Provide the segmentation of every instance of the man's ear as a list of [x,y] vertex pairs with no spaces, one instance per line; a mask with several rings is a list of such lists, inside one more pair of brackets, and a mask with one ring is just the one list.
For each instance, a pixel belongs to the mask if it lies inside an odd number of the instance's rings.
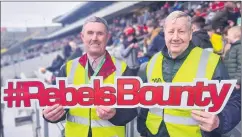
[[191,32],[193,32],[195,28],[196,27],[192,24],[191,28]]
[[83,43],[83,39],[84,37],[83,32],[80,32],[80,38]]
[[193,32],[191,28],[190,33],[190,42],[192,40],[192,36]]

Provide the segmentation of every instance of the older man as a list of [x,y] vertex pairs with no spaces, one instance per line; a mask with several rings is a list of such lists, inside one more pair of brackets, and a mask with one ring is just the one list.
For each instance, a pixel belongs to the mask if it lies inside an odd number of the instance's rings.
[[[108,32],[109,31],[107,23],[104,19],[97,17],[91,17],[85,22],[81,33],[81,37],[83,41],[86,54],[73,60],[69,61],[61,68],[60,73],[60,77],[67,77],[69,82],[77,85],[85,84],[89,83],[90,76],[103,76],[103,83],[113,84],[116,76],[121,76],[119,75],[128,76],[132,76],[132,72],[123,61],[120,61],[110,56],[105,47],[107,43],[110,36]],[[118,109],[105,107],[89,108],[80,108],[82,107],[71,108],[68,110],[64,110],[63,106],[56,104],[56,105],[49,107],[43,111],[44,118],[48,121],[52,123],[56,123],[62,120],[66,120],[65,133],[65,137],[125,137],[125,125],[137,116],[137,109]]]
[[[228,79],[228,74],[218,55],[203,49],[192,44],[191,39],[192,39],[191,18],[183,12],[179,11],[174,11],[166,19],[164,27],[165,39],[166,46],[162,51],[154,55],[145,67],[145,72],[139,72],[144,82],[148,82],[153,83],[158,81],[154,80],[158,78],[163,82],[193,82],[194,78],[204,78],[218,80]],[[239,92],[234,92],[227,104],[221,113],[217,115],[214,115],[208,112],[198,110],[182,109],[162,109],[158,108],[146,109],[141,109],[140,113],[138,117],[137,126],[141,136],[150,137],[218,137],[234,128],[241,118],[240,116],[241,112],[240,105],[241,101]],[[143,64],[140,68],[144,68]]]

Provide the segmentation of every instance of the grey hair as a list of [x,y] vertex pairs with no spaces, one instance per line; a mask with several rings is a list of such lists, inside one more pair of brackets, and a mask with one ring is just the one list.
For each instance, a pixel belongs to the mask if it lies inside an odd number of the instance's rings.
[[84,23],[82,27],[82,32],[85,30],[83,29],[85,25],[91,22],[95,22],[102,23],[105,27],[108,33],[109,31],[109,29],[107,21],[103,18],[94,16],[93,16],[89,18],[84,22]]
[[182,18],[183,17],[187,18],[188,22],[187,20],[187,25],[190,30],[192,29],[192,20],[190,16],[184,12],[180,11],[175,11],[171,13],[166,17],[164,24],[164,29],[165,27],[168,22],[169,21],[173,21],[168,23],[174,23],[178,18]]

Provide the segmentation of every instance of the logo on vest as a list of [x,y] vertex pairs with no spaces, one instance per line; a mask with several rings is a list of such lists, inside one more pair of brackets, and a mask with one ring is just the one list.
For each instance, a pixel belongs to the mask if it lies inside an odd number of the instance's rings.
[[162,78],[154,78],[153,77],[152,82],[157,83],[162,82],[161,79]]

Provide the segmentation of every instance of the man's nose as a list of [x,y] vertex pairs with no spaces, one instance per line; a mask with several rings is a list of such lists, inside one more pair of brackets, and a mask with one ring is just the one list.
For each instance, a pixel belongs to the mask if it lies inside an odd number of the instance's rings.
[[92,40],[97,40],[97,34],[95,32],[92,36]]
[[173,41],[179,41],[180,40],[179,36],[177,32],[174,32],[174,34],[172,38]]

